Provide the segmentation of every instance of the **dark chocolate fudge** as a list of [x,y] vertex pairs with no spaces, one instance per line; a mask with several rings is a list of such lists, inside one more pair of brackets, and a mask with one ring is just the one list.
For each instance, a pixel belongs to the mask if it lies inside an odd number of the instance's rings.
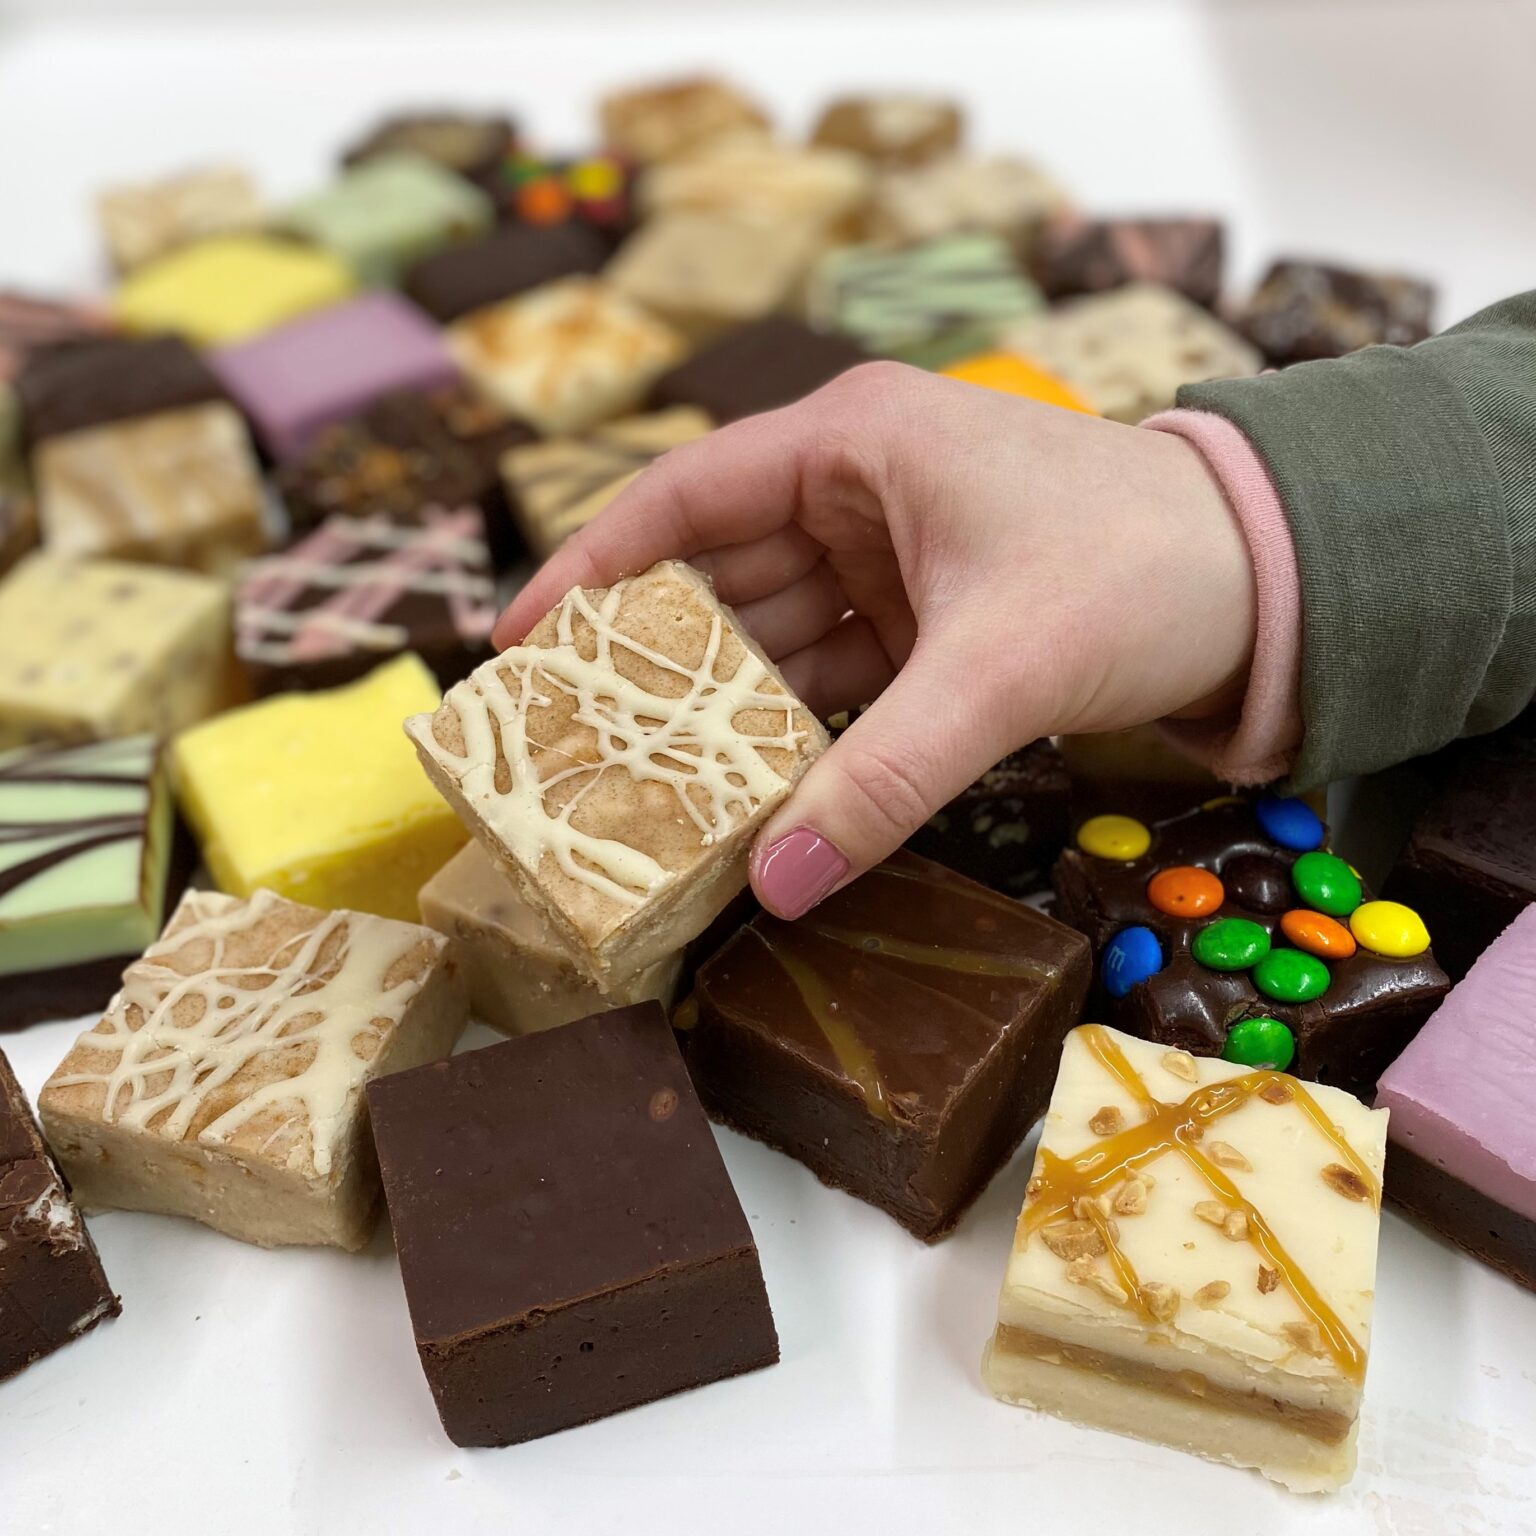
[[389,1212],[421,1361],[448,1436],[460,1446],[496,1446],[528,1440],[777,1361],[778,1345],[755,1245],[661,1007],[647,1002],[370,1082],[368,1097]]
[[415,302],[443,324],[520,293],[567,276],[597,272],[610,254],[607,243],[586,226],[568,223],[555,225],[506,224],[483,238],[446,249],[416,263],[405,277],[405,291]]
[[1197,303],[1213,307],[1220,293],[1224,251],[1224,228],[1217,219],[1193,217],[1090,219],[1074,212],[1057,215],[1046,226],[1031,249],[1031,272],[1046,294],[1053,299],[1106,291],[1132,282],[1154,282],[1176,290]]
[[122,1311],[105,1276],[95,1246],[6,1058],[0,1053],[0,1379],[5,1379]]
[[1411,277],[1349,269],[1311,261],[1283,260],[1274,263],[1238,318],[1238,326],[1275,366],[1339,356],[1371,344],[1412,345],[1431,333],[1435,290],[1431,284]]
[[875,1204],[924,1241],[945,1235],[1012,1153],[1047,1103],[1065,1033],[1078,1022],[1089,982],[1089,949],[1082,937],[1033,909],[1001,896],[937,864],[902,850],[792,924],[761,913],[699,970],[692,997],[677,1011],[689,1067],[705,1105],[716,1118],[801,1160],[821,1181]]

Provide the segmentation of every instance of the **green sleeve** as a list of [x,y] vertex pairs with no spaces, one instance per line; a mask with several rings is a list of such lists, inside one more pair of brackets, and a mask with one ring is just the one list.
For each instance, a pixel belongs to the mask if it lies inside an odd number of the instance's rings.
[[1493,730],[1518,714],[1536,694],[1536,295],[1535,290],[1500,302],[1417,347],[1372,347],[1340,360],[1297,365],[1275,375],[1189,386],[1179,392],[1178,405],[1222,414],[1244,432],[1269,469],[1290,521],[1304,604],[1300,699],[1305,733],[1290,785],[1298,790],[1426,753],[1460,736]]

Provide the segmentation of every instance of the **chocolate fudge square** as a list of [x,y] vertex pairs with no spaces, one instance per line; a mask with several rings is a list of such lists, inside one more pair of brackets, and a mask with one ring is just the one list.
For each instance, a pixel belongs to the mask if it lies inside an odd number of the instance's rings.
[[427,256],[412,267],[405,278],[405,293],[430,315],[445,324],[474,311],[569,275],[597,273],[609,255],[607,243],[593,231],[577,223],[548,226],[509,224],[480,239]]
[[1412,345],[1430,336],[1436,292],[1434,286],[1420,279],[1398,274],[1350,269],[1313,261],[1288,259],[1273,263],[1238,319],[1239,328],[1277,368],[1301,361],[1338,357],[1370,344]]
[[409,1309],[424,1370],[449,1439],[462,1446],[500,1446],[528,1440],[777,1361],[778,1344],[754,1242],[661,1007],[645,1002],[371,1083],[369,1105]]
[[926,1242],[945,1236],[1006,1160],[1045,1107],[1066,1031],[1077,1023],[1089,983],[1089,949],[1082,937],[1048,917],[903,850],[792,924],[761,913],[699,970],[692,999],[679,1010],[689,1069],[712,1116],[797,1158],[825,1183],[872,1203]]
[[1174,217],[1089,219],[1074,211],[1063,211],[1047,223],[1031,251],[1031,273],[1049,298],[1056,299],[1106,291],[1134,282],[1160,283],[1202,306],[1211,307],[1219,299],[1224,257],[1224,230],[1220,220],[1204,217]]

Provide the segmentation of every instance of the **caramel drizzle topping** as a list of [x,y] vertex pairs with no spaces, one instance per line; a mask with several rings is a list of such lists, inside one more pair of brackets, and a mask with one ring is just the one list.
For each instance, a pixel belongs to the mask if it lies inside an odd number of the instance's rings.
[[1362,1379],[1366,1363],[1365,1352],[1299,1265],[1292,1259],[1261,1212],[1245,1199],[1231,1179],[1198,1148],[1206,1125],[1235,1110],[1272,1082],[1282,1081],[1296,1103],[1369,1189],[1372,1206],[1379,1209],[1380,1189],[1373,1174],[1343,1134],[1301,1084],[1272,1071],[1259,1070],[1196,1090],[1178,1104],[1158,1100],[1101,1025],[1084,1027],[1085,1042],[1105,1070],[1123,1085],[1145,1112],[1145,1122],[1102,1140],[1073,1159],[1040,1149],[1034,1197],[1019,1218],[1021,1239],[1056,1220],[1079,1213],[1095,1225],[1131,1306],[1151,1321],[1155,1321],[1135,1271],[1119,1248],[1092,1196],[1171,1151],[1182,1155],[1229,1208],[1247,1216],[1247,1239],[1278,1274],[1301,1308],[1317,1327],[1328,1352],[1348,1378]]

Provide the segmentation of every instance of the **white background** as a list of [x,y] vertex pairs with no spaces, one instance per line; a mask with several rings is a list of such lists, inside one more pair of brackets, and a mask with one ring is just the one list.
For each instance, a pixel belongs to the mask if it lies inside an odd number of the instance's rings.
[[[725,1155],[758,1238],[785,1355],[779,1367],[530,1445],[497,1452],[461,1452],[443,1440],[417,1365],[386,1233],[364,1255],[250,1250],[186,1223],[114,1212],[92,1222],[125,1316],[0,1388],[0,1530],[23,1532],[626,1532],[1033,1532],[1431,1536],[1536,1531],[1536,1299],[1388,1214],[1383,1229],[1376,1336],[1356,1483],[1333,1499],[1299,1499],[1244,1475],[993,1404],[976,1375],[1028,1163],[1017,1159],[948,1243],[927,1251],[862,1204],[822,1189],[794,1163],[723,1133]],[[837,86],[878,82],[943,86],[969,101],[978,144],[1035,153],[1092,207],[1219,209],[1233,220],[1233,275],[1241,286],[1279,249],[1402,266],[1441,281],[1446,321],[1536,280],[1536,14],[1517,2],[1226,4],[732,4],[268,5],[256,21],[232,6],[0,1],[0,281],[68,287],[102,280],[87,206],[97,184],[227,157],[250,164],[275,199],[304,191],[325,176],[329,155],[380,111],[405,104],[507,105],[551,148],[586,144],[592,96],[604,85],[683,66],[721,66],[758,89],[796,129]],[[0,1041],[34,1094],[73,1036],[62,1024]]]

